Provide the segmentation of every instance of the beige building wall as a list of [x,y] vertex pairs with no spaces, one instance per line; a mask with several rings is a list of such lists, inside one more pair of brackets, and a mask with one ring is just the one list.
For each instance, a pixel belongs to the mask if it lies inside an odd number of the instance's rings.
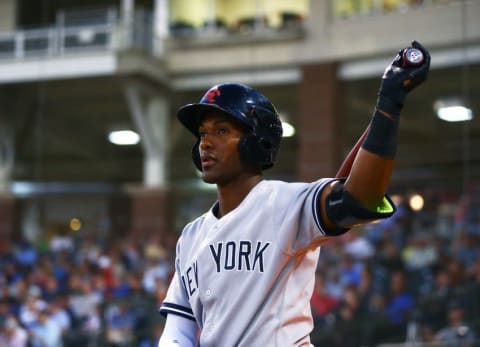
[[304,38],[293,40],[264,40],[259,44],[240,42],[234,45],[198,45],[169,52],[167,59],[168,69],[175,74],[197,72],[206,72],[211,73],[212,69],[223,70],[247,68],[252,69],[265,67],[290,66],[337,61],[348,61],[359,59],[384,57],[389,60],[391,51],[416,39],[432,49],[451,49],[461,42],[477,46],[480,38],[480,1],[455,2],[447,6],[432,6],[406,12],[397,12],[384,15],[368,16],[347,20],[331,18],[331,11],[327,1],[310,1],[308,19],[305,23],[306,29]]
[[0,0],[0,31],[3,32],[8,31],[12,31],[15,29],[16,7],[16,0]]

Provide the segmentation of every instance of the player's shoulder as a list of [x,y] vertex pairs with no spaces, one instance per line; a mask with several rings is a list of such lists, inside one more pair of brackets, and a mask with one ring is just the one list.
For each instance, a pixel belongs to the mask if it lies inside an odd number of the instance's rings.
[[315,204],[318,200],[318,196],[322,193],[324,187],[334,179],[330,178],[322,178],[312,182],[301,182],[271,181],[267,182],[266,188],[269,192],[269,194],[264,195],[265,201],[271,201],[274,207],[280,210],[287,208],[292,208],[292,206],[301,205],[308,201],[313,201]]
[[201,233],[202,229],[207,229],[217,223],[218,221],[215,210],[218,209],[218,201],[212,205],[210,209],[186,224],[183,229],[181,234],[181,238],[193,241],[198,237],[202,237],[200,233]]
[[332,180],[331,178],[322,178],[312,182],[297,182],[299,181],[292,182],[277,180],[265,180],[263,183],[266,190],[276,190],[285,192],[286,191],[302,191],[310,189],[324,185]]
[[210,211],[207,211],[185,225],[182,232],[182,236],[185,237],[191,236],[197,232],[204,224],[208,218]]

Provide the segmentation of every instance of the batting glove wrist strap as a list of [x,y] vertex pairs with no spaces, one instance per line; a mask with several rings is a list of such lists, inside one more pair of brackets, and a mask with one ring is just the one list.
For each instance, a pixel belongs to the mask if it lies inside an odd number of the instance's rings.
[[376,110],[380,110],[390,115],[396,119],[397,120],[399,119],[401,110],[403,106],[403,98],[402,101],[398,100],[395,101],[385,97],[380,96],[377,101],[376,108]]
[[393,159],[396,154],[398,133],[399,123],[398,119],[390,119],[378,110],[376,110],[372,118],[369,131],[361,147],[372,153],[388,159]]

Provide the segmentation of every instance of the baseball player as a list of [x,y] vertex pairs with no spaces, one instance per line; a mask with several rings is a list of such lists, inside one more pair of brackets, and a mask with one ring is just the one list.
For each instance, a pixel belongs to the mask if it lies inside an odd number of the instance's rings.
[[262,171],[272,166],[280,144],[282,129],[278,114],[271,102],[256,90],[238,83],[226,83],[211,87],[199,102],[181,107],[177,113],[178,119],[197,139],[192,151],[193,161],[207,183],[216,184],[218,199],[210,210],[186,226],[177,242],[175,273],[159,312],[168,316],[158,347],[191,347],[195,346],[210,347],[311,346],[309,335],[313,327],[310,304],[320,245],[355,226],[390,216],[396,209],[386,193],[394,162],[400,113],[407,93],[423,82],[429,72],[430,56],[426,49],[414,41],[411,45],[423,55],[425,61],[421,65],[405,67],[404,49],[400,51],[384,73],[369,131],[346,178],[322,178],[312,183],[286,182],[263,179]]

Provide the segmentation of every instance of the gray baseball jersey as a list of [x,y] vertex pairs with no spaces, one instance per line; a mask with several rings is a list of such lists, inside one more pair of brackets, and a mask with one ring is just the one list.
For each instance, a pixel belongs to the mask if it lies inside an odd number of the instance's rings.
[[214,214],[214,207],[185,227],[177,243],[176,270],[160,312],[164,314],[176,314],[196,321],[201,330],[200,343],[202,347],[310,346],[309,335],[313,327],[310,304],[319,252],[319,245],[328,239],[318,214],[318,197],[322,188],[333,179],[322,179],[312,183],[291,183],[265,180],[256,185],[236,209],[219,219]]

